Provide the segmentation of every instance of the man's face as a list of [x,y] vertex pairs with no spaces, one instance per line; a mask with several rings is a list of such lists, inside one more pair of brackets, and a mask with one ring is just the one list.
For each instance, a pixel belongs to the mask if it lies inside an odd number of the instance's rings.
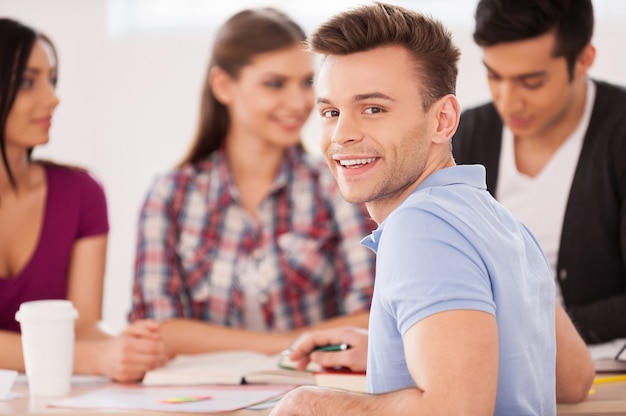
[[[425,167],[430,147],[430,133],[434,124],[423,110],[421,103],[421,83],[414,64],[405,48],[393,45],[343,56],[329,55],[323,62],[316,84],[316,108],[321,117],[321,149],[345,199],[354,203],[367,202],[370,213],[378,223],[383,218],[410,193]],[[374,206],[378,215],[371,211]]]
[[556,38],[552,32],[532,39],[505,43],[483,48],[483,61],[487,71],[489,85],[494,103],[503,121],[512,131],[515,136],[519,138],[550,135],[564,128],[564,124],[577,125],[579,115],[574,104],[585,89],[580,87],[586,72],[576,70],[574,80],[570,82],[570,78],[565,57],[552,57]]

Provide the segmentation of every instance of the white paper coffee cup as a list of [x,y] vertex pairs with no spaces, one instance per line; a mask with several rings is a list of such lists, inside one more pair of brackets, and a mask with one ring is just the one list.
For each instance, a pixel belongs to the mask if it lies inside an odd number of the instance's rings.
[[71,377],[73,369],[74,341],[75,337],[74,324],[78,314],[71,301],[65,300],[36,300],[22,303],[14,318],[20,323],[22,345],[26,372],[31,396],[48,397],[62,396],[69,393],[71,386]]

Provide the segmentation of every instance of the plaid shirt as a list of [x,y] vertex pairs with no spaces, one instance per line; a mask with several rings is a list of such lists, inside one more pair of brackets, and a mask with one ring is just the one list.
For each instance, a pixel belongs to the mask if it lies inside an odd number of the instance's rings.
[[[149,317],[160,320],[176,317],[187,317],[231,327],[246,327],[244,300],[247,290],[258,301],[265,330],[288,330],[313,324],[334,316],[369,310],[374,282],[374,254],[360,244],[360,239],[371,232],[376,223],[366,218],[365,208],[345,202],[328,168],[323,161],[312,158],[298,147],[288,151],[268,195],[259,206],[254,219],[239,203],[238,191],[233,182],[224,151],[219,149],[202,162],[187,166],[156,179],[142,207],[139,227],[131,320]],[[241,278],[244,274],[253,280]]]

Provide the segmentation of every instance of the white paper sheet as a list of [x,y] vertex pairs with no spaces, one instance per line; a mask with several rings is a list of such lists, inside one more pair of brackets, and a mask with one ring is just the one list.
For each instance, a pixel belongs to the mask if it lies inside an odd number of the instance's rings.
[[[71,378],[71,384],[73,387],[82,386],[96,386],[111,383],[111,379],[103,376],[95,375],[77,374],[73,374]],[[22,373],[18,373],[17,378],[15,382],[16,385],[28,385],[28,378],[26,374]]]
[[[150,387],[117,385],[99,389],[80,395],[52,402],[49,406],[60,408],[89,409],[110,409],[143,410],[184,413],[207,412],[221,412],[232,411],[249,407],[281,396],[296,386],[289,385],[253,385],[219,386],[167,387]],[[196,395],[201,396],[208,396],[212,397],[206,400],[176,403],[164,403],[163,400]]]
[[614,359],[619,351],[624,346],[626,342],[626,338],[620,338],[606,343],[591,345],[588,347],[593,360],[604,359]]
[[0,369],[0,400],[9,400],[13,398],[17,397],[16,394],[11,392],[12,387],[17,377],[17,371]]

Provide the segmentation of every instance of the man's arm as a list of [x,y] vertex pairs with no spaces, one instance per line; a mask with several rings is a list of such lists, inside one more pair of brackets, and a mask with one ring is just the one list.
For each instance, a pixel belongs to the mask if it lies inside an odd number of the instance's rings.
[[580,336],[566,313],[560,305],[556,304],[555,312],[556,328],[556,344],[557,348],[556,361],[556,398],[558,403],[575,403],[585,400],[588,395],[595,373],[593,362],[585,343]]
[[499,352],[497,323],[494,316],[486,312],[467,310],[454,310],[435,314],[418,322],[406,332],[403,339],[406,359],[409,370],[416,383],[421,389],[419,409],[424,414],[492,414],[494,410],[498,379],[498,358]]
[[377,395],[350,392],[336,389],[304,386],[287,393],[273,409],[269,416],[304,416],[315,415],[324,416],[367,415],[382,415],[386,414],[393,415],[412,415],[425,414],[418,411],[420,391],[416,388],[404,389],[385,394]]
[[412,376],[419,388],[408,388],[384,394],[372,395],[309,387],[296,389],[287,394],[272,411],[273,416],[294,415],[322,415],[327,416],[352,414],[367,415],[391,414],[396,415],[471,414],[492,414],[495,406],[498,376],[498,334],[496,320],[492,315],[481,311],[457,310],[438,313],[422,320],[411,327],[405,334],[403,340],[407,365]]

